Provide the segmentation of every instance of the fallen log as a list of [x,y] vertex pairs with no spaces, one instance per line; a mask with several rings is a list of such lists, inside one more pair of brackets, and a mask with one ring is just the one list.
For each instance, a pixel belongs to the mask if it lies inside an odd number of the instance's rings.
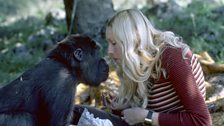
[[215,62],[210,55],[206,52],[201,52],[203,53],[195,54],[201,64],[203,70],[206,75],[210,74],[219,73],[224,73],[224,64],[219,64],[215,63]]

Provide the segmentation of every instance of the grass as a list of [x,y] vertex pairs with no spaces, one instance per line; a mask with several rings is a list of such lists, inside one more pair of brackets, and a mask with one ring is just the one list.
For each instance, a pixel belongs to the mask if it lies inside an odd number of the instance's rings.
[[[57,2],[50,0],[45,1],[27,0],[22,0],[18,1],[12,0],[3,1],[5,0],[0,0],[1,7],[0,10],[0,60],[0,85],[4,85],[14,79],[21,75],[24,71],[38,63],[45,55],[45,52],[41,48],[37,46],[34,48],[32,44],[36,44],[40,43],[45,40],[51,38],[51,36],[45,37],[40,37],[32,43],[28,42],[29,41],[29,37],[35,34],[40,31],[49,27],[55,28],[59,32],[66,32],[66,27],[65,22],[60,23],[56,22],[46,25],[45,17],[50,11],[54,9],[63,8],[63,4],[61,0]],[[13,50],[18,43],[26,45],[27,51],[31,53],[31,57],[20,57],[14,54]]]

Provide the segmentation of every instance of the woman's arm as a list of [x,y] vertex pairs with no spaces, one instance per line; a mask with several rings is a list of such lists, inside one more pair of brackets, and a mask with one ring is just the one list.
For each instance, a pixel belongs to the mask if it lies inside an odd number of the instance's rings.
[[[196,81],[192,72],[191,64],[191,57],[185,57],[188,59],[183,59],[182,54],[182,49],[177,49],[169,48],[164,51],[164,57],[166,57],[167,58],[162,58],[162,62],[167,65],[166,69],[168,73],[168,76],[178,96],[181,103],[186,111],[182,112],[170,113],[159,113],[158,116],[158,120],[159,126],[210,126],[212,125],[211,118],[204,99],[196,83]],[[188,56],[193,54],[189,53]]]

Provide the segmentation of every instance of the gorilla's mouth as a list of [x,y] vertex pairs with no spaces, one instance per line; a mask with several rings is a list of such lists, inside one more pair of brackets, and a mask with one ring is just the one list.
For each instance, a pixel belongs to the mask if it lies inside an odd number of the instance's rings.
[[104,76],[102,80],[102,81],[106,81],[109,75],[109,72],[103,74]]
[[102,77],[102,81],[104,81],[108,78],[109,74],[109,66],[103,58],[101,61],[100,59],[99,68],[100,74]]

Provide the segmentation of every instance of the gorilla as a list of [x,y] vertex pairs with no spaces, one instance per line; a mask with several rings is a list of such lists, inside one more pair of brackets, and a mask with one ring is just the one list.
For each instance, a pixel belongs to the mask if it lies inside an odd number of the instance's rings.
[[82,35],[72,35],[59,42],[57,45],[43,60],[32,68],[23,73],[23,74],[13,81],[0,89],[0,126],[68,126],[72,119],[74,95],[76,90],[76,85],[80,83],[84,83],[91,86],[99,86],[100,83],[106,80],[108,76],[109,68],[105,60],[99,56],[99,47],[93,40],[86,36]]

